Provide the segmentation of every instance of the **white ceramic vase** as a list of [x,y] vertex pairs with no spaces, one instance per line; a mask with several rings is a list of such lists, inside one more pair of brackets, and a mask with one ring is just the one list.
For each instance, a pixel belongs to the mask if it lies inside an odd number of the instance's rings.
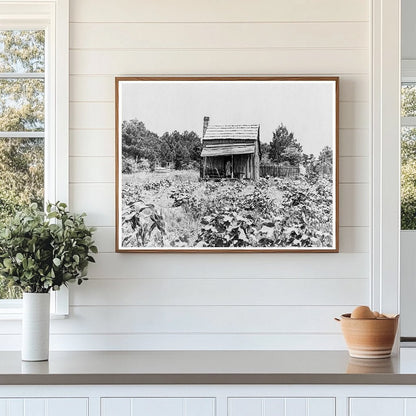
[[49,354],[49,340],[50,318],[50,293],[24,293],[23,298],[22,346],[22,361],[44,361],[48,360]]

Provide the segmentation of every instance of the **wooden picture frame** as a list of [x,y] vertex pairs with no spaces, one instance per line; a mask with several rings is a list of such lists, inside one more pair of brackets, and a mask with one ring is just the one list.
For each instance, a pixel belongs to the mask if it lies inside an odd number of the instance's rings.
[[227,252],[310,252],[339,252],[339,77],[272,77],[115,77],[116,187],[116,252],[193,252],[204,253]]

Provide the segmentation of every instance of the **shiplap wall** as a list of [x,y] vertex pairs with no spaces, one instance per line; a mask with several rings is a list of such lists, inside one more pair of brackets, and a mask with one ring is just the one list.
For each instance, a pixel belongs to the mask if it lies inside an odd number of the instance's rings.
[[[71,291],[69,319],[52,322],[52,349],[263,349],[344,348],[344,342],[333,316],[350,311],[356,304],[369,304],[369,124],[370,2],[365,0],[267,0],[192,1],[70,0],[70,203],[72,211],[87,211],[89,224],[99,227],[96,236],[100,251],[96,265],[90,268],[90,281]],[[340,77],[340,254],[114,254],[115,194],[114,173],[114,76],[144,74],[336,75]],[[10,323],[10,329],[17,336],[20,329]]]

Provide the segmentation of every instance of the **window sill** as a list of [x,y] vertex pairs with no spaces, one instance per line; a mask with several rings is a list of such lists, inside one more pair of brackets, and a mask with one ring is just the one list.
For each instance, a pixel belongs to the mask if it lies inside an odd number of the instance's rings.
[[[51,319],[53,320],[66,319],[69,315],[69,295],[68,290],[65,286],[58,291],[51,291]],[[0,299],[0,321],[11,320],[13,321],[22,319],[22,299]]]
[[[0,309],[0,321],[6,321],[4,320],[13,321],[21,321],[22,319],[22,314],[21,310],[13,310],[1,311]],[[59,314],[51,313],[50,318],[51,316],[51,320],[59,320],[66,319],[70,316],[67,314]]]
[[[64,319],[69,316],[69,292],[67,287],[63,286],[60,290],[56,291],[51,291],[51,304],[50,308],[51,314],[51,319]],[[0,299],[0,321],[9,320],[22,320],[22,299]]]

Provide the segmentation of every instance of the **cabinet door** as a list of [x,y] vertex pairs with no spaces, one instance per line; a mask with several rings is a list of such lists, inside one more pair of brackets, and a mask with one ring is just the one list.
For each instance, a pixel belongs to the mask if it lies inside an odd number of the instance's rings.
[[88,399],[84,398],[22,398],[20,399],[0,399],[0,416],[75,416],[88,416]]
[[101,416],[211,416],[215,415],[215,398],[101,398]]
[[335,416],[335,398],[230,398],[228,401],[228,416]]
[[350,398],[350,409],[349,416],[355,416],[412,416],[416,415],[416,398]]

